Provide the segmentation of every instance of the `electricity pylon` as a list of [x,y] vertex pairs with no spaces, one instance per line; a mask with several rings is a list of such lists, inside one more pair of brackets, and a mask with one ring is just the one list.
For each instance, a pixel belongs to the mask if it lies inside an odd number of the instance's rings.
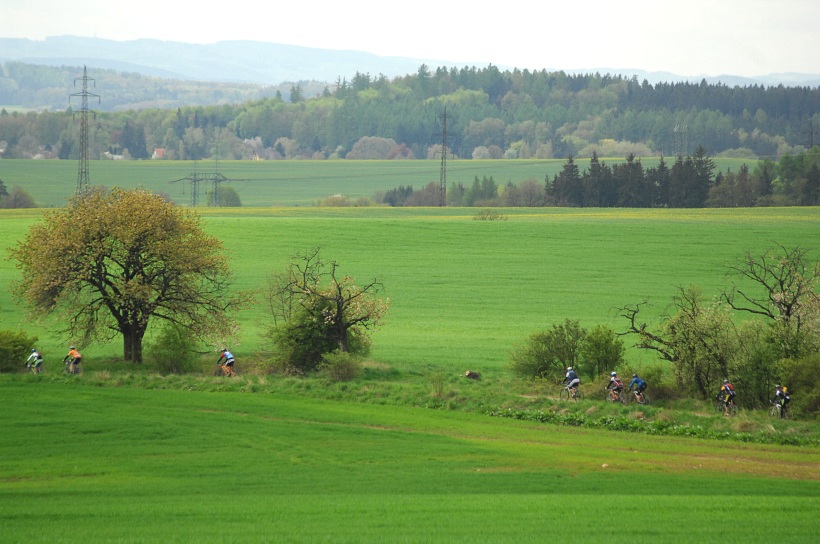
[[81,119],[80,136],[79,163],[77,182],[77,194],[81,195],[87,192],[90,184],[89,175],[89,133],[88,113],[97,114],[88,108],[88,97],[97,98],[99,103],[100,99],[99,95],[94,94],[88,91],[88,82],[91,81],[95,86],[94,79],[88,77],[86,68],[84,65],[82,77],[75,78],[74,82],[75,88],[78,80],[82,82],[82,91],[69,95],[69,103],[72,97],[81,97],[81,106],[78,112]]

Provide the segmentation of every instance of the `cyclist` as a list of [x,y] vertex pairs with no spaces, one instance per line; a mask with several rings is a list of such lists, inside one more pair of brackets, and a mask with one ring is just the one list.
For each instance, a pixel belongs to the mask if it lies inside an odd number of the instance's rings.
[[617,401],[619,399],[624,387],[623,383],[617,375],[617,373],[613,371],[609,382],[606,388],[613,400]]
[[780,417],[781,419],[785,418],[785,413],[788,405],[791,399],[787,393],[787,388],[776,384],[775,389],[776,387],[775,395],[771,402],[775,405],[780,407],[779,408]]
[[722,401],[724,405],[724,415],[727,416],[729,415],[730,407],[734,405],[734,400],[736,393],[735,389],[728,379],[724,379],[723,384],[720,389],[719,395],[718,396]]
[[632,381],[630,382],[629,391],[632,391],[635,387],[635,395],[640,402],[643,398],[643,393],[647,386],[647,383],[636,373],[632,376]]
[[72,375],[78,370],[78,366],[81,362],[82,357],[80,353],[75,346],[71,346],[69,352],[63,360],[64,364],[68,365],[69,371]]
[[567,372],[564,379],[562,383],[566,384],[569,391],[570,391],[573,398],[576,396],[577,387],[580,385],[580,380],[578,376],[572,367],[567,367]]
[[[233,367],[235,359],[231,352],[224,348],[221,351],[221,355],[217,362],[217,364],[223,368],[223,372],[228,376],[233,376]],[[225,361],[223,365],[222,363],[223,359]]]
[[41,372],[41,368],[43,361],[42,355],[38,352],[36,348],[31,349],[31,354],[27,360],[25,366],[31,369],[34,374],[38,374]]

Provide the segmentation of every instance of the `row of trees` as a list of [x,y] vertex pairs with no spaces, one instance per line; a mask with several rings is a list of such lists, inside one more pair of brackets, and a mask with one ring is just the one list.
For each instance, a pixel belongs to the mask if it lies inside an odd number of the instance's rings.
[[[164,148],[168,159],[201,159],[211,157],[242,159],[343,158],[427,158],[432,134],[441,133],[440,116],[447,110],[449,151],[461,158],[531,158],[607,156],[687,155],[700,144],[714,152],[735,156],[776,158],[803,148],[820,122],[820,88],[737,86],[677,83],[655,85],[619,76],[593,74],[572,76],[561,72],[502,71],[491,65],[486,68],[436,69],[421,66],[416,74],[392,79],[357,73],[349,82],[341,79],[313,96],[296,84],[285,98],[281,93],[266,98],[208,106],[133,109],[120,112],[101,111],[97,116],[89,138],[94,158],[108,154],[136,158],[149,157],[155,148]],[[77,158],[77,125],[69,112],[16,113],[0,109],[0,138],[5,158],[40,157]]]
[[[803,248],[778,246],[760,255],[746,254],[744,260],[728,266],[736,281],[717,296],[709,298],[696,286],[680,287],[672,302],[672,313],[661,317],[659,324],[650,324],[641,320],[648,301],[620,307],[620,314],[626,321],[626,330],[618,335],[601,325],[588,332],[576,321],[569,320],[533,335],[512,355],[511,364],[515,371],[524,376],[558,379],[566,366],[574,366],[586,376],[593,379],[610,370],[625,370],[622,338],[636,338],[636,347],[654,352],[672,368],[677,395],[692,395],[704,399],[714,396],[725,378],[730,380],[740,392],[739,401],[747,407],[759,407],[771,399],[776,384],[787,385],[801,411],[816,412],[820,407],[820,382],[815,378],[820,370],[820,262],[812,260]],[[659,390],[664,384],[655,382],[653,386]]]
[[[761,160],[752,171],[744,164],[738,172],[715,172],[715,163],[700,146],[692,156],[678,156],[670,166],[662,157],[656,166],[644,168],[641,160],[630,154],[623,163],[609,165],[594,153],[588,168],[581,172],[573,157],[568,158],[561,172],[541,183],[531,179],[515,184],[498,185],[492,177],[475,178],[472,186],[454,182],[447,190],[446,203],[450,206],[485,206],[531,207],[546,206],[592,207],[668,207],[673,208],[770,206],[797,205],[812,206],[820,204],[820,146],[795,156],[787,155],[777,162]],[[407,186],[394,187],[378,197],[379,201],[392,206],[438,206],[441,202],[440,184],[432,183],[420,190]]]

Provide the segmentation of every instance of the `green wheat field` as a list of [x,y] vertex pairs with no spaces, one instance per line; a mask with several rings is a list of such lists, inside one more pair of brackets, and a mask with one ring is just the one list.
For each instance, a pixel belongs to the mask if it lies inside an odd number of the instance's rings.
[[[48,210],[0,210],[0,329],[22,329],[38,337],[47,362],[45,376],[0,375],[0,398],[7,413],[0,426],[0,542],[660,542],[815,542],[820,526],[820,450],[815,447],[778,446],[572,428],[491,417],[482,412],[411,407],[375,397],[331,400],[307,392],[322,383],[288,378],[291,388],[266,386],[285,378],[247,375],[227,389],[219,378],[152,379],[150,389],[109,361],[120,355],[120,343],[83,346],[86,374],[77,380],[56,376],[70,339],[53,332],[60,323],[33,321],[9,291],[18,274],[7,253]],[[309,204],[331,193],[349,194],[343,183],[311,191],[292,182],[293,200],[270,196],[270,203],[232,209],[200,209],[206,230],[223,240],[235,277],[234,289],[264,289],[268,274],[282,270],[293,254],[315,247],[356,279],[381,279],[392,305],[384,327],[376,333],[368,365],[398,383],[441,372],[446,387],[467,369],[481,371],[483,380],[458,385],[480,391],[510,381],[509,352],[531,334],[567,318],[624,329],[616,308],[648,299],[647,318],[652,324],[669,311],[670,298],[679,286],[698,285],[709,298],[732,284],[726,268],[748,252],[759,253],[778,244],[820,249],[820,209],[786,208],[698,210],[500,209],[504,221],[476,221],[477,208],[315,208]],[[266,356],[269,316],[262,301],[236,315],[242,327],[233,349],[240,361]],[[59,206],[64,184],[57,190],[27,188],[39,203]],[[372,181],[349,193],[364,195],[401,184]],[[642,365],[648,355],[629,349],[629,362]],[[9,167],[1,161],[0,176],[10,186]],[[582,409],[598,409],[587,400]]]

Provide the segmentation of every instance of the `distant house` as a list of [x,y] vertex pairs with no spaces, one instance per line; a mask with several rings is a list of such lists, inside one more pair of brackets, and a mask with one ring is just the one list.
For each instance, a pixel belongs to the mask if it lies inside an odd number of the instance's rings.
[[166,149],[164,148],[155,148],[152,155],[152,160],[164,159],[165,157]]

